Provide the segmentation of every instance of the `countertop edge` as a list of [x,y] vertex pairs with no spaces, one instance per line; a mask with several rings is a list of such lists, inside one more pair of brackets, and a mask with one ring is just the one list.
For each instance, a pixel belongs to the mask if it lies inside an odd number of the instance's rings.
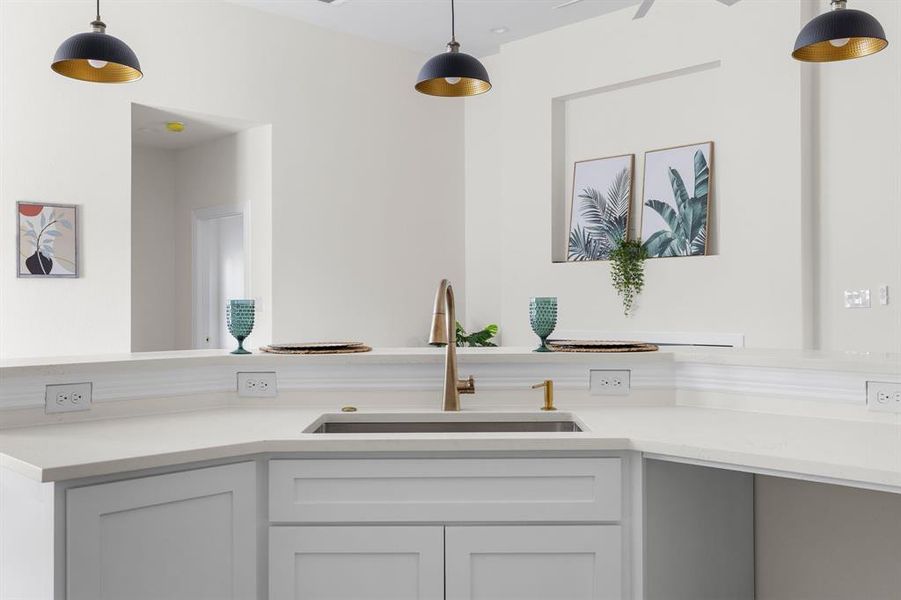
[[47,483],[67,481],[100,476],[111,476],[151,469],[168,468],[219,460],[230,460],[259,455],[328,453],[334,455],[368,453],[405,453],[556,452],[637,451],[657,458],[762,474],[820,481],[901,493],[901,472],[877,470],[838,463],[818,463],[811,461],[705,447],[623,437],[592,437],[590,433],[583,437],[552,437],[542,434],[487,437],[483,440],[466,437],[447,437],[432,440],[387,438],[355,435],[351,438],[343,435],[327,439],[310,438],[262,440],[185,450],[176,452],[127,457],[101,462],[42,468],[0,452],[0,465],[38,482]]
[[[838,352],[767,349],[663,346],[655,352],[573,353],[536,353],[527,347],[502,346],[494,348],[457,348],[461,364],[543,363],[586,363],[606,361],[701,363],[725,365],[896,374],[901,376],[901,354],[886,353]],[[0,359],[0,376],[25,376],[78,370],[119,369],[162,369],[176,366],[184,368],[210,366],[258,368],[264,366],[370,364],[440,364],[444,359],[444,349],[428,347],[386,348],[378,347],[367,353],[314,355],[286,355],[257,353],[240,356],[233,355],[224,350],[198,350],[87,356]]]

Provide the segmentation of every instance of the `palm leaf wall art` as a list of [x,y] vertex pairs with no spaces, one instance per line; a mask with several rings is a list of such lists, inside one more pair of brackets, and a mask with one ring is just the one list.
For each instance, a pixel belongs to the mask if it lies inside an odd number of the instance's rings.
[[573,262],[607,260],[617,241],[627,237],[632,198],[632,187],[634,154],[575,162],[573,176],[573,193],[568,244],[567,260]]
[[[704,143],[647,152],[645,159],[644,188],[644,201],[642,205],[642,224],[641,231],[645,249],[649,257],[665,257],[706,255],[708,248],[708,214],[710,199],[710,185],[713,142]],[[692,174],[692,190],[690,194],[682,176]]]

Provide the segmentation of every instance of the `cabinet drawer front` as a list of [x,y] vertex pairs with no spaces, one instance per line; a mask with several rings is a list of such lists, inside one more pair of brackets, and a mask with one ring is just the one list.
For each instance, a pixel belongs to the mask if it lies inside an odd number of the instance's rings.
[[342,459],[310,460],[270,460],[270,520],[277,522],[440,522],[617,521],[621,518],[622,467],[620,458],[509,459],[418,459],[360,460]]

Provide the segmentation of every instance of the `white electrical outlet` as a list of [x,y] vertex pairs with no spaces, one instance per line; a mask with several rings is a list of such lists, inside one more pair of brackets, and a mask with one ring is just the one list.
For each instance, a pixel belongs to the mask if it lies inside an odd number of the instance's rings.
[[590,372],[589,390],[591,395],[628,395],[630,392],[630,370],[596,370],[592,369]]
[[49,414],[91,410],[92,397],[92,382],[69,384],[51,384],[45,386],[45,412]]
[[252,397],[273,397],[277,396],[277,381],[275,372],[237,372],[237,391],[239,396]]
[[879,303],[882,305],[889,305],[889,289],[887,285],[883,285],[885,286],[880,286],[878,290],[879,294]]
[[871,308],[870,289],[861,289],[859,290],[844,290],[844,304],[845,308]]
[[867,402],[869,410],[881,412],[890,412],[901,413],[901,383],[867,381]]

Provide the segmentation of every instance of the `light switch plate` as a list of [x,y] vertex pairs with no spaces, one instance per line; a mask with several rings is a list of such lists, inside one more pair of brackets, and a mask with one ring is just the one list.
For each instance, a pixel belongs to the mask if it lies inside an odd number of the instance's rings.
[[589,390],[591,395],[628,395],[630,392],[630,370],[600,370],[592,369],[590,372]]
[[901,413],[901,382],[887,382],[867,381],[867,404],[870,411]]
[[63,413],[90,410],[92,401],[92,383],[87,381],[82,383],[62,384],[50,384],[45,386],[45,413]]
[[277,396],[277,383],[276,372],[237,372],[237,392],[239,396],[246,397],[273,397]]

